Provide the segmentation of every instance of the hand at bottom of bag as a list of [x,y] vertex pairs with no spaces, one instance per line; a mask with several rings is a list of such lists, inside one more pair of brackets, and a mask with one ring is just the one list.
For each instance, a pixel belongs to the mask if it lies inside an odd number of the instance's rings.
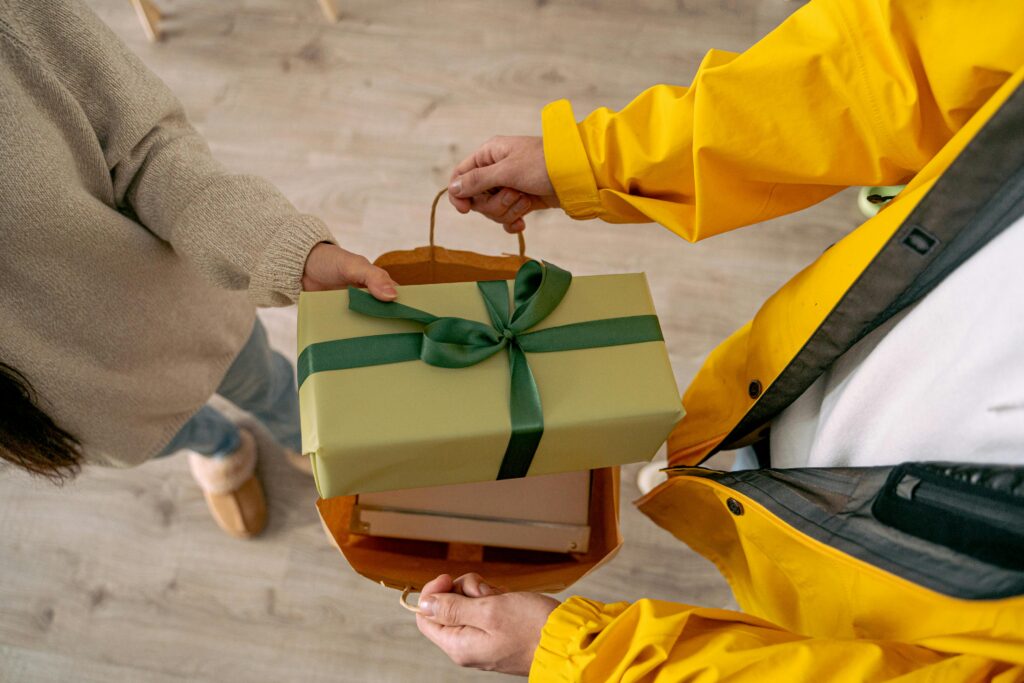
[[456,665],[523,676],[528,675],[543,628],[551,612],[560,604],[558,600],[538,593],[522,592],[507,592],[489,585],[477,574],[467,574],[455,580],[445,573],[424,586],[419,602],[420,613],[416,617],[419,630],[442,650]]

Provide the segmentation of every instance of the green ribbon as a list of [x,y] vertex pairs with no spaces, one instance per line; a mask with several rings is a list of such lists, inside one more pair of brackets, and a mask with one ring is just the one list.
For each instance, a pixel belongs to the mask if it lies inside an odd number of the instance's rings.
[[539,389],[527,361],[527,353],[559,352],[664,340],[657,317],[653,315],[630,316],[582,322],[528,332],[558,307],[571,285],[572,274],[551,264],[528,260],[516,275],[511,311],[507,281],[477,282],[492,324],[454,317],[441,317],[395,302],[382,302],[360,289],[349,289],[349,310],[374,317],[415,322],[425,326],[422,332],[386,334],[314,343],[304,349],[297,362],[299,386],[313,373],[419,360],[441,368],[465,368],[479,363],[504,350],[508,350],[510,373],[510,409],[512,432],[496,479],[526,477],[542,436],[544,425]]

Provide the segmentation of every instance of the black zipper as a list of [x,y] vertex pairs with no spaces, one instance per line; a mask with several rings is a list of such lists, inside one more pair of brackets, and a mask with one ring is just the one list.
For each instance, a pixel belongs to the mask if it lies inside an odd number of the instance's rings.
[[953,490],[923,479],[914,489],[912,495],[913,502],[919,502],[932,507],[987,523],[1012,533],[1024,533],[1024,500],[1018,507],[999,500],[995,500],[960,490]]

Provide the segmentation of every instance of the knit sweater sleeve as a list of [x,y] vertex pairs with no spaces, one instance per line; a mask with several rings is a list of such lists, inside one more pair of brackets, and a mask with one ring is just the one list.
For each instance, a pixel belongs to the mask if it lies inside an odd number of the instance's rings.
[[326,226],[318,218],[300,213],[272,184],[258,177],[230,173],[212,157],[206,143],[188,121],[180,103],[161,80],[146,67],[81,0],[13,0],[22,37],[88,119],[110,173],[112,200],[118,209],[133,212],[138,221],[193,264],[216,285],[232,289],[246,289],[255,305],[286,305],[297,299],[306,257],[316,243],[333,240]]

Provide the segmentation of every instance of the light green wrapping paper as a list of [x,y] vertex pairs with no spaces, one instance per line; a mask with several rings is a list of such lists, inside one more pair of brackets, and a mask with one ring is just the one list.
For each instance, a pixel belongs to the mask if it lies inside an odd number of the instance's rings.
[[[299,390],[303,449],[311,458],[317,487],[321,497],[494,480],[510,436],[508,353],[502,352],[474,366],[456,369],[440,368],[416,361],[313,373]],[[571,351],[526,354],[542,396],[544,434],[529,470],[529,476],[603,467],[651,459],[683,414],[679,394],[663,341]],[[590,320],[656,314],[644,274],[575,277],[559,308],[530,331]],[[421,324],[375,318],[349,311],[347,291],[302,293],[299,302],[298,352],[316,342],[403,332],[420,332]],[[441,316],[454,316],[490,323],[476,283],[399,286],[399,302]]]

